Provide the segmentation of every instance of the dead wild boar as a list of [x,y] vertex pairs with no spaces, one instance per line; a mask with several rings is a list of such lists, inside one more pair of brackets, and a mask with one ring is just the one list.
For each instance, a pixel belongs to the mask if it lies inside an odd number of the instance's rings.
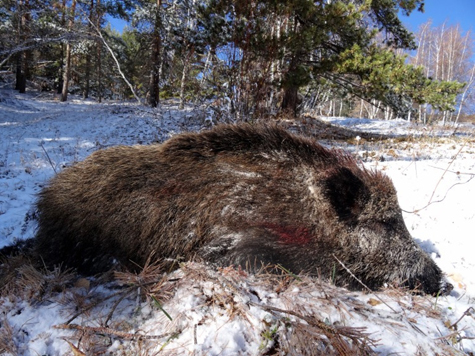
[[59,173],[40,194],[37,204],[39,224],[36,240],[36,250],[49,265],[62,263],[87,274],[101,272],[118,264],[131,267],[143,265],[153,250],[156,259],[173,260],[187,260],[196,257],[221,266],[234,264],[246,267],[264,264],[279,264],[293,272],[326,277],[334,276],[335,283],[354,289],[363,289],[348,270],[369,288],[376,289],[386,283],[403,285],[433,294],[445,289],[441,271],[435,263],[413,240],[405,226],[393,184],[385,174],[364,168],[347,153],[323,147],[312,139],[292,134],[276,125],[220,125],[210,131],[177,135],[160,145],[140,146],[119,146],[95,152],[83,161]]

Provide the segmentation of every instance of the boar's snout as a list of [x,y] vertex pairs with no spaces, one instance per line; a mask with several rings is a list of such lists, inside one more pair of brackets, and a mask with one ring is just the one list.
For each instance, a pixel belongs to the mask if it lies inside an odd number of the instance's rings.
[[[357,248],[359,255],[363,255],[366,266],[360,275],[372,287],[377,287],[377,284],[398,284],[405,287],[414,292],[421,292],[432,295],[447,295],[454,287],[443,278],[443,273],[432,258],[415,242],[407,229],[401,216],[397,216],[384,222],[373,221],[365,221],[362,227],[356,228],[356,233],[358,244]],[[380,283],[372,283],[373,279]],[[352,260],[358,260],[354,256]]]
[[441,287],[437,294],[442,296],[449,295],[453,289],[453,285],[447,281],[445,280],[443,280],[441,284]]
[[419,260],[410,268],[413,272],[412,276],[410,276],[405,284],[412,290],[419,291],[435,296],[440,295],[448,295],[453,290],[453,286],[445,278],[442,272],[433,260],[421,250],[420,253],[416,253]]
[[431,280],[425,279],[428,275],[424,275],[419,278],[415,278],[407,282],[409,289],[416,291],[414,292],[420,291],[433,296],[440,296],[449,295],[453,289],[453,285],[447,281],[442,277],[437,277],[439,278],[438,282],[435,277],[430,279]]

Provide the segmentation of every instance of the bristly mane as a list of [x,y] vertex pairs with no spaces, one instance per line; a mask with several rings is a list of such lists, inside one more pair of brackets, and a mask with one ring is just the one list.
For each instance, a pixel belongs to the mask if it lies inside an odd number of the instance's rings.
[[296,161],[309,163],[317,161],[334,162],[335,158],[333,153],[310,138],[294,135],[282,128],[274,124],[250,124],[249,123],[234,125],[220,125],[211,130],[198,133],[191,133],[178,136],[164,143],[163,152],[172,156],[187,157],[193,156],[196,159],[204,159],[212,157],[219,154],[234,155],[240,155],[245,153],[249,153],[253,154],[279,152]]
[[363,164],[348,152],[338,149],[328,149],[318,143],[315,139],[293,134],[275,124],[256,124],[242,123],[234,125],[219,125],[210,130],[199,133],[189,133],[179,135],[164,143],[162,152],[171,159],[188,160],[202,160],[209,159],[217,155],[223,155],[238,156],[247,153],[255,157],[265,157],[274,154],[284,156],[294,164],[298,162],[311,165],[319,163],[330,166],[340,166],[349,168],[352,172],[370,184],[381,183],[388,186],[389,179],[384,173],[365,168]]

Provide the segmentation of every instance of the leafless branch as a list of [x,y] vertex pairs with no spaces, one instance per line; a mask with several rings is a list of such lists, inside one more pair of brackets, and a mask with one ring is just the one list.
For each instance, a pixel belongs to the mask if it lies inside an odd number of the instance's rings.
[[475,309],[472,307],[471,307],[467,309],[457,321],[450,326],[451,329],[455,328],[460,321],[466,316],[469,316],[475,313]]
[[129,87],[133,94],[139,104],[143,104],[142,103],[140,99],[136,93],[132,85],[127,79],[125,75],[122,71],[119,63],[113,51],[104,38],[101,32],[93,22],[88,18],[88,20],[92,27],[94,28],[111,55],[116,64],[118,70],[123,79]]
[[409,211],[402,209],[401,210],[406,213],[417,213],[425,209],[431,205],[437,203],[444,201],[447,196],[449,191],[454,187],[458,185],[466,184],[472,180],[475,176],[475,175],[472,174],[470,178],[467,181],[453,184],[452,186],[448,188],[443,198],[436,201],[433,200],[435,193],[436,192],[439,185],[446,173],[449,172],[458,173],[449,170],[450,167],[466,145],[466,141],[464,143],[457,152],[444,170],[435,187],[434,188],[430,198],[427,204],[424,206],[418,209],[412,210],[414,211]]

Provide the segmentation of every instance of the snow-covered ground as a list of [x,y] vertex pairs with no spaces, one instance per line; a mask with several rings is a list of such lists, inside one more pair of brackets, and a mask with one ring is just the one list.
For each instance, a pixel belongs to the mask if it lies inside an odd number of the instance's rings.
[[[163,283],[164,295],[162,305],[172,320],[150,298],[137,300],[132,293],[122,299],[115,285],[65,277],[73,286],[51,293],[44,299],[11,296],[0,299],[0,354],[30,355],[135,354],[262,355],[284,350],[302,355],[297,335],[311,339],[319,331],[324,343],[332,338],[322,324],[345,335],[346,327],[361,327],[374,344],[360,335],[355,339],[367,341],[370,349],[382,355],[446,355],[473,354],[475,350],[475,229],[475,150],[474,127],[469,125],[457,129],[440,127],[431,128],[417,127],[401,120],[387,121],[327,118],[326,121],[352,129],[384,134],[407,135],[406,139],[372,143],[356,138],[352,145],[341,142],[327,144],[341,146],[358,154],[367,166],[385,171],[394,181],[407,226],[417,241],[434,259],[455,287],[450,296],[436,298],[406,294],[396,290],[368,294],[352,292],[305,278],[287,280],[267,276],[249,276],[238,270],[228,269],[217,272],[193,263],[186,264]],[[83,159],[95,150],[114,145],[160,142],[183,130],[198,130],[206,125],[204,113],[190,108],[180,111],[172,103],[155,110],[133,104],[115,103],[98,103],[76,99],[61,104],[49,94],[30,93],[21,96],[12,90],[0,89],[0,247],[34,236],[35,226],[33,204],[35,195],[49,178],[66,166]],[[64,325],[78,310],[79,299],[84,303],[96,303],[72,321],[74,325],[68,329]],[[137,334],[150,336],[139,340],[128,340]],[[126,334],[117,335],[118,329]]]

